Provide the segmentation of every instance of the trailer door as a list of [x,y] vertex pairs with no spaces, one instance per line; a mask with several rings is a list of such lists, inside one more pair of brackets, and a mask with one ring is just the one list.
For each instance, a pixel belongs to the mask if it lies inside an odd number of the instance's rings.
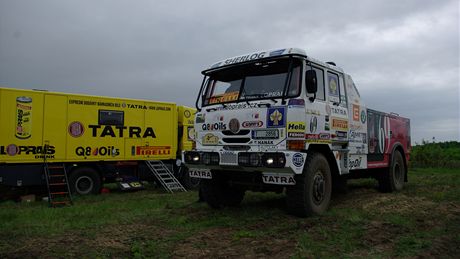
[[62,161],[66,159],[66,145],[67,123],[67,98],[66,96],[50,94],[45,94],[44,106],[43,123],[43,145],[49,145],[47,152],[46,157],[48,161]]

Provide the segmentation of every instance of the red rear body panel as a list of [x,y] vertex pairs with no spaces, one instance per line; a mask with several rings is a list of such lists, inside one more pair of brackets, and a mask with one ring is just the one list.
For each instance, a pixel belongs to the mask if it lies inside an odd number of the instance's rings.
[[411,147],[410,126],[410,120],[396,115],[380,112],[369,109],[367,110],[368,118],[368,145],[369,149],[368,156],[368,168],[379,168],[388,167],[391,160],[391,154],[397,149],[401,151],[408,162],[409,160]]

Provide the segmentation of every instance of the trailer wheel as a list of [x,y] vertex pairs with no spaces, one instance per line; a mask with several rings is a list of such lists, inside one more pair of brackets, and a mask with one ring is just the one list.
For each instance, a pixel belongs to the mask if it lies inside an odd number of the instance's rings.
[[398,191],[402,190],[404,186],[405,176],[405,167],[402,155],[399,151],[395,151],[392,157],[392,161],[390,167],[383,172],[378,179],[379,186],[379,190],[383,192],[389,192]]
[[309,153],[307,156],[307,160],[302,174],[295,176],[296,184],[287,188],[287,197],[286,199],[288,212],[296,216],[305,217],[313,215],[319,215],[323,213],[328,209],[331,198],[331,187],[332,181],[330,168],[327,159],[321,153]]
[[70,189],[73,194],[83,195],[92,194],[96,194],[100,193],[101,187],[101,179],[98,173],[94,169],[90,168],[78,168],[73,171],[70,175],[69,179]]
[[200,184],[200,198],[204,199],[208,204],[212,208],[219,209],[225,206],[237,206],[241,203],[244,198],[245,190],[236,186],[229,186],[228,183],[217,174],[213,174],[213,179],[201,179]]

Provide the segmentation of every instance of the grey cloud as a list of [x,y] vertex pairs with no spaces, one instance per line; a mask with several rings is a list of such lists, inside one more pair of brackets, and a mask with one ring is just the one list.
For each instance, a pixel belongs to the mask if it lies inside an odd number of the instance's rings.
[[201,80],[200,71],[217,60],[257,50],[292,46],[305,48],[308,54],[321,60],[333,60],[352,75],[368,106],[387,111],[395,111],[412,119],[415,140],[432,137],[427,128],[427,121],[435,123],[439,140],[460,139],[458,132],[459,44],[459,24],[458,1],[309,1],[297,0],[282,2],[273,0],[263,1],[142,1],[59,1],[55,0],[27,1],[4,0],[0,2],[0,85],[21,88],[36,88],[57,91],[169,101],[193,106]]

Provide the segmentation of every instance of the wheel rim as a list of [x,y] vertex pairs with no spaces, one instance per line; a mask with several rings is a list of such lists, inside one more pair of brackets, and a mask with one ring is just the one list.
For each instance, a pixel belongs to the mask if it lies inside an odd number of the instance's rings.
[[399,164],[400,163],[395,163],[395,166],[394,164],[393,169],[395,181],[396,184],[399,185],[402,183],[403,173]]
[[81,176],[76,180],[75,184],[75,188],[77,193],[82,194],[87,194],[91,192],[93,188],[94,184],[93,180],[90,177],[86,176]]
[[326,190],[325,189],[326,184],[324,178],[323,174],[319,171],[315,174],[313,181],[313,201],[316,205],[320,205],[324,199]]

